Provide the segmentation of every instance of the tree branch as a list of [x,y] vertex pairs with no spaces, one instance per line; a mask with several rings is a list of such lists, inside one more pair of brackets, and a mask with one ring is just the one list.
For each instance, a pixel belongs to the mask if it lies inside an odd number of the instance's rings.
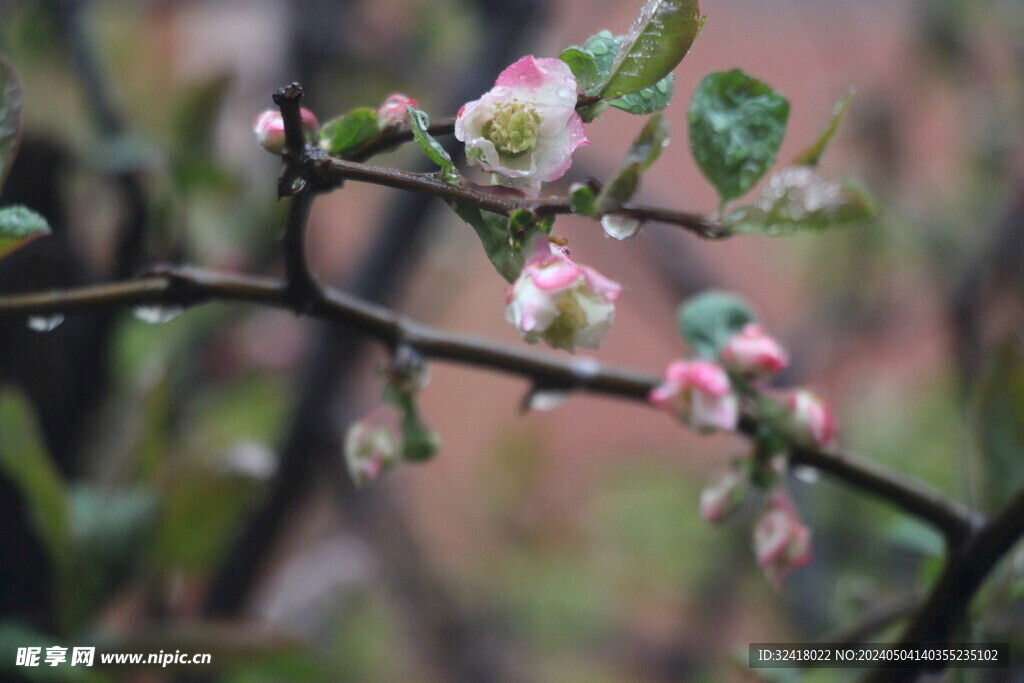
[[[518,209],[531,210],[540,216],[572,213],[572,206],[567,198],[533,199],[510,197],[472,186],[451,184],[443,181],[435,174],[416,173],[397,169],[370,166],[321,154],[309,154],[298,160],[301,165],[303,177],[318,189],[330,189],[345,180],[356,180],[419,193],[451,201],[465,202],[496,213],[507,215]],[[721,239],[730,236],[728,229],[707,215],[628,203],[611,213],[644,221],[652,221],[676,225],[704,238]]]
[[[646,402],[650,390],[661,381],[660,377],[639,370],[609,367],[590,357],[564,357],[542,353],[476,336],[446,331],[410,319],[389,309],[358,299],[336,289],[323,289],[321,295],[302,306],[310,316],[339,323],[394,347],[400,343],[410,344],[425,356],[525,376],[537,387],[587,391]],[[137,280],[90,287],[0,297],[0,316],[26,316],[114,306],[156,304],[187,306],[211,300],[237,301],[292,309],[294,303],[287,283],[278,279],[227,274],[187,267],[165,267]],[[980,525],[980,517],[943,496],[941,492],[846,452],[794,447],[793,462],[818,469],[885,500],[941,530],[951,540],[967,537]],[[758,421],[754,416],[744,415],[739,430],[749,436],[757,433]],[[1024,500],[1016,502],[1024,512]]]

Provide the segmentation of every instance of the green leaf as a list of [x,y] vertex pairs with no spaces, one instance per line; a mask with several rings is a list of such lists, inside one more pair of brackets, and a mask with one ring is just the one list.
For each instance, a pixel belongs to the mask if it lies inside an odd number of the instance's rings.
[[445,149],[427,132],[430,122],[429,116],[425,112],[414,109],[410,104],[407,108],[410,119],[410,124],[415,141],[426,156],[440,166],[442,171],[442,178],[445,182],[456,183],[459,178],[459,174],[451,158]]
[[109,491],[102,491],[93,486],[80,485],[73,488],[69,499],[71,514],[70,533],[72,542],[80,556],[103,568],[108,575],[108,582],[122,578],[139,557],[139,551],[150,537],[161,501],[152,490],[138,487]]
[[590,92],[599,85],[607,81],[611,76],[611,68],[625,35],[613,36],[609,30],[602,30],[588,38],[583,48],[585,52],[591,56],[598,71],[599,82],[587,90]]
[[599,84],[601,77],[597,64],[593,56],[583,48],[576,46],[571,46],[560,53],[560,59],[568,65],[574,76],[581,91],[586,91]]
[[376,110],[369,108],[357,108],[340,117],[327,122],[322,127],[320,131],[320,147],[332,155],[339,155],[359,145],[373,137],[379,132],[378,120]]
[[637,92],[627,94],[619,98],[607,101],[608,105],[636,115],[650,114],[664,109],[670,102],[674,94],[674,74],[670,73],[654,85],[643,89]]
[[26,508],[39,537],[56,565],[69,569],[72,564],[72,553],[68,534],[70,524],[69,495],[64,483],[44,446],[31,406],[22,394],[11,390],[0,392],[0,467],[24,497]]
[[46,219],[34,211],[23,206],[17,205],[8,207],[0,208],[0,257],[38,237],[49,234],[50,230]]
[[695,296],[685,302],[680,308],[677,315],[680,334],[699,356],[706,358],[715,358],[728,339],[741,330],[746,324],[755,321],[755,316],[749,305],[741,298],[729,292],[710,290]]
[[503,215],[481,209],[468,203],[450,202],[452,208],[460,218],[473,227],[481,241],[488,258],[506,281],[511,282],[515,280],[523,266],[524,258],[521,248],[517,249],[510,238],[508,228],[508,219]]
[[685,56],[699,32],[701,23],[697,0],[647,0],[621,44],[610,69],[610,75],[598,91],[601,96],[612,98],[641,90],[655,84],[669,74]]
[[403,450],[402,457],[405,461],[421,462],[431,459],[438,451],[440,444],[439,436],[425,424],[419,412],[416,396],[413,392],[405,391],[393,384],[388,384],[385,388],[385,398],[396,406],[402,415],[401,425]]
[[625,157],[622,167],[603,187],[596,200],[597,213],[607,213],[617,210],[634,195],[639,186],[642,173],[656,161],[668,140],[668,124],[659,113],[650,118],[633,142]]
[[785,132],[789,110],[789,102],[769,86],[738,69],[710,74],[703,79],[695,91],[688,116],[691,151],[703,173],[717,189],[723,203],[747,192],[764,174],[774,162]]
[[92,568],[82,563],[71,540],[71,512],[70,493],[44,445],[31,405],[21,393],[13,390],[0,391],[0,469],[13,483],[23,498],[25,507],[38,537],[53,563],[57,612],[63,628],[68,631],[80,628],[92,609],[92,589],[95,575]]
[[998,347],[977,390],[976,428],[983,474],[984,507],[989,510],[996,510],[1009,501],[1024,485],[1024,384],[1024,350],[1019,342],[1009,339]]
[[0,188],[2,188],[14,159],[20,138],[20,115],[22,104],[22,90],[13,67],[4,57],[0,56]]
[[582,215],[593,215],[596,211],[596,195],[593,189],[588,185],[584,183],[575,183],[570,186],[569,196],[573,212]]
[[785,235],[800,232],[816,231],[836,226],[869,220],[877,214],[877,208],[867,193],[852,180],[838,182],[824,179],[810,165],[787,168],[771,176],[754,203],[740,207],[725,217],[723,224],[732,233],[745,234]]
[[849,104],[855,91],[851,88],[838,100],[834,106],[830,122],[814,143],[798,155],[793,162],[793,166],[818,166],[825,150],[845,116]]

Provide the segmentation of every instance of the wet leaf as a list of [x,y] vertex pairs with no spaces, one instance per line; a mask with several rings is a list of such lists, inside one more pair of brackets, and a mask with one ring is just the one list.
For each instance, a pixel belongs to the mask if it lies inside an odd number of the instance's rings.
[[793,166],[818,166],[825,150],[845,116],[849,104],[855,91],[851,88],[837,101],[833,109],[832,115],[829,123],[817,139],[794,159]]
[[732,293],[715,290],[710,290],[695,296],[685,302],[680,308],[677,315],[680,334],[699,356],[706,358],[715,358],[728,339],[741,330],[747,324],[755,320],[755,316],[751,308],[743,299]]
[[702,80],[694,94],[688,116],[691,151],[703,173],[717,189],[723,203],[747,192],[764,174],[774,162],[785,133],[789,110],[789,102],[769,86],[737,69],[709,74]]
[[332,155],[338,155],[356,147],[375,136],[379,131],[378,120],[376,110],[369,108],[358,108],[326,123],[320,129],[320,147]]
[[2,188],[14,159],[20,138],[20,115],[22,104],[22,89],[12,66],[4,57],[0,56],[0,188]]
[[458,182],[459,174],[451,158],[445,149],[427,132],[430,122],[429,116],[425,112],[415,109],[411,106],[407,106],[414,139],[425,155],[436,164],[441,167],[442,177],[446,182],[453,183]]
[[46,219],[34,211],[23,206],[0,207],[0,257],[38,237],[49,234],[50,230]]
[[621,44],[610,68],[610,74],[597,93],[609,99],[641,90],[657,83],[670,73],[686,54],[700,31],[701,22],[697,0],[647,0]]

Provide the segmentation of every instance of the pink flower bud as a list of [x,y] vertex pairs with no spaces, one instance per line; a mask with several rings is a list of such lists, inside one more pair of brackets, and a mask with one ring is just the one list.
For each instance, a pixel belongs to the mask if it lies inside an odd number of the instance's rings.
[[418,102],[416,98],[411,98],[401,93],[393,93],[386,97],[383,103],[377,110],[378,124],[381,129],[408,123],[408,114],[406,106],[418,107]]
[[757,562],[776,588],[780,587],[791,570],[808,564],[811,560],[810,545],[810,532],[800,519],[790,498],[780,490],[776,490],[757,522],[754,531],[754,549]]
[[359,489],[373,481],[398,461],[402,451],[402,441],[400,425],[401,417],[392,405],[383,405],[373,410],[362,419],[352,424],[346,433],[344,452],[347,468],[355,486]]
[[702,432],[709,432],[718,429],[735,430],[739,417],[739,400],[732,391],[728,375],[723,368],[711,362],[700,360],[689,361],[679,360],[668,365],[663,383],[650,391],[649,398],[650,402],[663,408],[691,427]]
[[[253,128],[259,145],[269,152],[279,155],[283,153],[286,144],[283,119],[279,110],[273,109],[268,109],[257,116],[254,121]],[[314,113],[302,107],[301,114],[303,128],[308,142],[315,141],[319,125]]]
[[712,523],[720,522],[737,509],[743,501],[747,492],[748,477],[746,473],[735,467],[719,474],[701,493],[699,506],[701,517],[706,521]]
[[589,267],[576,264],[563,249],[555,247],[546,240],[540,239],[532,256],[528,259],[518,277],[506,290],[506,319],[515,326],[525,340],[532,344],[542,339],[555,348],[562,348],[572,351],[575,346],[598,348],[609,331],[614,318],[614,302],[621,291],[621,286]]
[[577,99],[577,82],[568,66],[558,59],[525,56],[507,68],[498,77],[494,88],[477,100],[465,104],[460,110],[455,125],[455,137],[466,144],[467,161],[491,173],[495,184],[517,187],[532,198],[538,196],[541,183],[559,179],[570,167],[572,154],[578,147],[589,143],[583,129],[582,119],[575,110]]
[[805,389],[800,389],[790,393],[786,400],[787,407],[789,411],[792,428],[797,437],[817,447],[827,447],[835,443],[837,428],[832,408],[812,391]]
[[777,341],[765,333],[761,326],[755,323],[749,323],[741,331],[730,338],[720,353],[721,360],[731,370],[741,375],[752,377],[763,377],[780,371],[788,365],[788,357],[785,351]]

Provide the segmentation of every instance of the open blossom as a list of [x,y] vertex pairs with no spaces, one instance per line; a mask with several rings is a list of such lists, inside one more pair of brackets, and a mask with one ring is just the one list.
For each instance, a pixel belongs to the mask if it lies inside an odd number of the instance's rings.
[[416,98],[411,98],[404,94],[400,93],[393,93],[386,97],[383,103],[377,110],[378,125],[381,129],[408,123],[408,114],[406,106],[418,107],[418,102]]
[[[283,119],[279,110],[273,109],[268,109],[258,115],[254,120],[253,129],[259,145],[269,152],[279,155],[283,153],[285,146],[285,135]],[[315,115],[309,110],[301,108],[301,118],[307,141],[311,141],[315,138],[319,125]]]
[[394,406],[384,405],[374,409],[363,418],[350,426],[345,436],[344,451],[347,468],[355,486],[361,488],[376,479],[399,460],[403,448],[400,424],[400,416]]
[[716,523],[723,520],[739,507],[745,497],[748,486],[748,477],[746,473],[738,468],[733,467],[718,475],[701,493],[699,503],[700,516],[707,522]]
[[732,430],[736,428],[739,416],[739,402],[737,396],[733,393],[729,377],[723,368],[711,362],[700,360],[689,361],[679,360],[668,365],[663,383],[650,391],[649,401],[665,409],[693,428],[703,432],[709,432],[717,429]]
[[532,198],[538,195],[542,183],[561,178],[571,165],[571,157],[576,148],[590,143],[584,132],[582,120],[575,110],[577,98],[577,83],[569,67],[559,59],[526,56],[509,66],[498,76],[494,88],[477,100],[465,104],[459,112],[455,125],[455,137],[466,144],[467,160],[492,173],[493,183],[519,188]]
[[811,560],[810,543],[810,532],[800,519],[790,498],[782,490],[777,490],[772,496],[767,506],[757,521],[754,531],[754,548],[757,561],[769,579],[778,589],[791,570],[808,564]]
[[614,303],[621,291],[621,286],[589,267],[576,264],[564,249],[558,248],[542,238],[515,281],[506,290],[506,319],[515,326],[526,341],[534,343],[542,339],[555,348],[563,348],[571,351],[576,346],[599,348],[614,321]]
[[721,360],[731,370],[747,377],[763,377],[780,371],[788,365],[788,357],[785,351],[775,339],[765,333],[762,327],[755,323],[749,323],[739,332],[730,337],[720,353]]
[[815,446],[826,447],[835,443],[837,428],[835,418],[831,407],[815,393],[806,389],[798,389],[787,395],[786,402],[792,426],[797,436]]

